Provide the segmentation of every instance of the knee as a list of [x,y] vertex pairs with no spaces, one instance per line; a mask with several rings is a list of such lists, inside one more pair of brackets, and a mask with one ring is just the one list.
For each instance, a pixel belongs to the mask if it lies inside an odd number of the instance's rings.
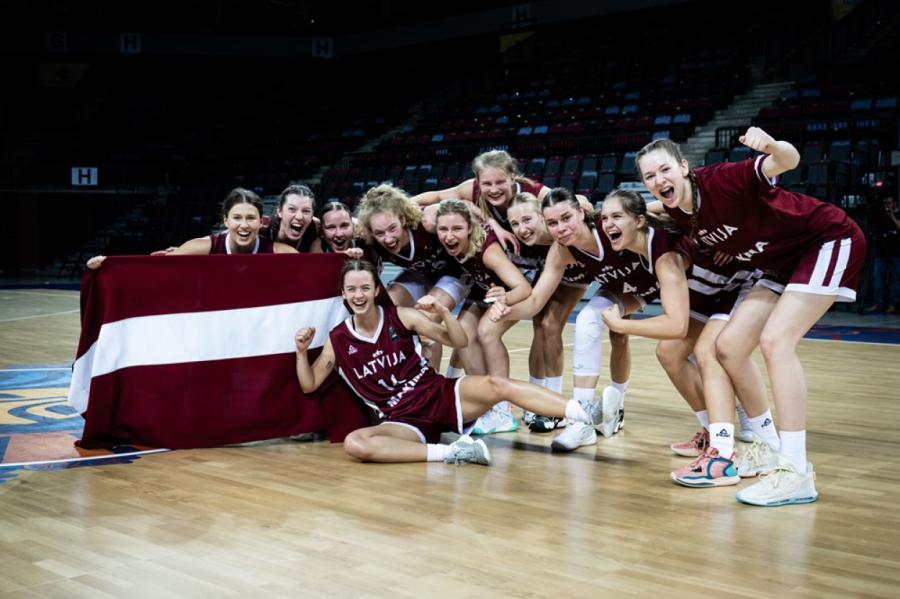
[[495,375],[490,375],[486,378],[491,391],[491,395],[499,401],[504,398],[508,397],[510,390],[510,380],[506,377]]
[[668,372],[678,365],[680,361],[684,359],[678,347],[679,344],[668,341],[660,341],[656,347],[656,356],[661,366]]
[[698,367],[702,370],[715,364],[719,364],[721,359],[718,354],[717,345],[710,344],[708,345],[697,345],[694,349],[694,354]]
[[477,338],[483,343],[490,344],[494,344],[498,343],[500,339],[500,335],[495,323],[488,321],[487,322],[483,320],[477,325]]
[[774,331],[770,331],[767,326],[763,331],[760,337],[759,345],[764,358],[767,362],[777,358],[781,354],[786,351],[793,351],[793,344],[784,334],[780,334]]
[[[739,344],[728,335],[723,333],[718,336],[715,342],[714,346],[705,353],[714,355],[717,360],[724,365],[740,362],[744,357],[749,358],[749,355],[743,356],[744,352],[740,349],[741,345]],[[698,362],[702,359],[697,354]]]
[[347,435],[343,443],[344,450],[349,455],[361,461],[370,461],[372,457],[374,449],[369,437],[363,434],[358,431],[354,431]]

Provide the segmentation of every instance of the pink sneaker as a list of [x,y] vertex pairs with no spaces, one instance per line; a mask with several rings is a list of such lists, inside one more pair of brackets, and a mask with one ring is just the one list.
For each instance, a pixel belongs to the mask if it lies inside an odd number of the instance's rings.
[[709,445],[709,434],[707,430],[703,429],[695,434],[689,441],[672,444],[670,448],[676,455],[684,457],[691,457],[695,458],[701,455]]
[[709,446],[701,456],[689,465],[671,472],[671,478],[679,484],[690,487],[706,487],[735,485],[741,480],[737,470],[734,465],[735,454],[728,458],[720,457],[717,449]]

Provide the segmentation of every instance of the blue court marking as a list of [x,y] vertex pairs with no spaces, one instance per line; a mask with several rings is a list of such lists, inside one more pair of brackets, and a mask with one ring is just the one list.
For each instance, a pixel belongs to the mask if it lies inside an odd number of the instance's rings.
[[[13,422],[0,422],[0,434],[24,434],[41,432],[77,431],[83,428],[84,422],[76,410],[66,403],[66,395],[60,394],[59,389],[68,389],[71,382],[71,370],[69,365],[52,365],[22,366],[0,370],[0,412]],[[49,412],[52,416],[35,413],[36,408]]]

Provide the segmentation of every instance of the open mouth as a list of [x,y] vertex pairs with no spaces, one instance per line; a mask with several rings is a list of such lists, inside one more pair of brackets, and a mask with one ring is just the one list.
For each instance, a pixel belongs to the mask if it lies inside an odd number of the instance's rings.
[[533,238],[533,233],[529,231],[524,231],[519,233],[519,240],[526,243]]
[[622,237],[622,233],[619,231],[607,231],[608,236],[611,241],[615,241]]
[[248,242],[251,238],[251,232],[247,231],[246,232],[238,231],[237,233],[237,237],[239,241],[244,242]]
[[340,251],[347,249],[348,239],[343,239],[333,238],[332,243],[333,247]]
[[300,237],[302,233],[303,229],[303,225],[299,223],[290,223],[290,231],[292,236]]
[[459,248],[459,241],[452,242],[445,242],[445,248],[448,253],[454,254],[458,252]]
[[661,196],[664,200],[669,200],[669,201],[673,199],[675,195],[675,189],[671,185],[667,187],[663,188],[659,191]]

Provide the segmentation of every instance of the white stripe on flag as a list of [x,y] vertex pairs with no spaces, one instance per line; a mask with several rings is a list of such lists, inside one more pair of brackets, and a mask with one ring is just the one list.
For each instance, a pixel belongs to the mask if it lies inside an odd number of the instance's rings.
[[851,238],[840,239],[839,253],[832,276],[830,280],[829,287],[839,286],[840,283],[848,262],[851,248]]
[[834,246],[834,241],[830,241],[822,245],[810,280],[808,285],[819,287],[823,286],[824,280],[830,261]]
[[129,318],[102,325],[96,342],[75,362],[68,399],[69,404],[81,413],[87,409],[91,379],[127,367],[197,362],[288,353],[295,352],[294,333],[299,327],[316,326],[316,334],[310,348],[322,347],[330,330],[348,316],[340,297],[322,299],[278,305],[200,312],[166,314]]

